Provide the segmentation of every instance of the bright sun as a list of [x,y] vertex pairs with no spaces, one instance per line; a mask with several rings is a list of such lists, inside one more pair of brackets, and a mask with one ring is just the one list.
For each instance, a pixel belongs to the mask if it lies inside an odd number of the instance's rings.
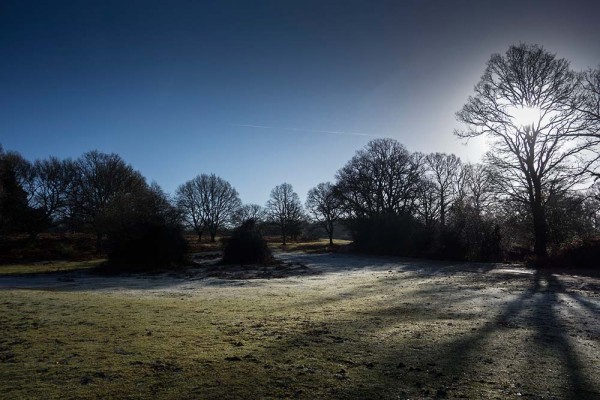
[[511,107],[508,112],[514,122],[514,125],[518,127],[524,127],[539,123],[542,117],[542,113],[540,109],[536,107],[520,106],[516,107]]

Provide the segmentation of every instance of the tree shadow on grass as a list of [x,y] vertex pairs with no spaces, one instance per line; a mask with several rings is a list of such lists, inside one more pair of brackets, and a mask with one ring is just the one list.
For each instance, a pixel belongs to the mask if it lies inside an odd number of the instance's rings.
[[[514,390],[530,395],[542,397],[549,394],[567,399],[582,399],[595,398],[600,394],[583,372],[584,366],[571,341],[564,322],[557,309],[561,302],[557,294],[565,292],[565,288],[556,276],[546,271],[537,271],[528,289],[506,305],[500,313],[472,335],[454,342],[447,351],[439,356],[449,366],[455,366],[457,373],[467,369],[475,370],[472,365],[466,365],[474,359],[473,355],[479,350],[490,337],[503,330],[509,335],[515,329],[529,329],[532,333],[532,343],[524,346],[528,351],[521,363],[521,382],[518,382]],[[557,385],[562,389],[562,393],[538,393],[528,393],[528,390],[535,390],[529,382],[530,378],[529,373],[537,363],[549,366],[540,368],[560,369],[560,376],[566,378],[566,385]],[[496,364],[497,360],[487,358],[483,363]],[[543,355],[546,360],[538,358]],[[522,351],[520,347],[516,354]],[[576,330],[571,326],[571,331]]]
[[[440,330],[442,337],[433,339],[430,330],[447,323],[443,312],[436,316],[421,304],[432,295],[431,287],[415,294],[421,303],[385,306],[355,314],[354,318],[329,321],[325,319],[315,326],[303,325],[280,340],[269,344],[263,357],[270,360],[273,354],[288,354],[299,363],[319,357],[330,368],[319,372],[336,378],[327,380],[327,398],[401,398],[408,397],[431,398],[523,395],[532,398],[592,399],[600,397],[600,389],[590,375],[595,368],[588,366],[571,338],[578,330],[578,326],[572,326],[560,315],[565,303],[561,296],[571,296],[558,278],[550,273],[539,271],[532,276],[520,277],[528,281],[528,285],[512,298],[495,308],[498,312],[482,324],[469,326],[469,316],[453,313],[449,325],[465,325],[465,329],[446,333]],[[446,295],[433,302],[432,307],[443,307],[445,303],[464,299],[459,288],[454,294],[446,290]],[[401,340],[391,344],[377,339],[389,334],[401,335]],[[595,311],[599,307],[592,302],[573,296],[574,300]],[[494,276],[483,282],[493,286],[499,276]],[[369,291],[362,294],[366,302],[373,293]],[[293,378],[289,382],[289,394],[293,392]],[[546,374],[550,368],[556,372]],[[502,339],[511,339],[505,344]]]

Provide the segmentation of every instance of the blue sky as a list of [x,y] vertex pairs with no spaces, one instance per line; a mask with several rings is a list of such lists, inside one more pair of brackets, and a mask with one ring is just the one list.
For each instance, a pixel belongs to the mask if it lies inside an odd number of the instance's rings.
[[519,42],[537,43],[571,61],[575,70],[600,65],[600,3],[593,1],[314,1],[51,1],[1,1],[0,10],[0,143],[7,149],[18,151],[30,160],[52,156],[74,158],[91,149],[117,153],[152,181],[156,181],[168,192],[200,173],[214,173],[233,183],[244,201],[264,204],[273,186],[289,181],[302,198],[312,186],[334,178],[335,173],[360,148],[375,137],[393,137],[412,151],[455,153],[465,160],[478,161],[486,146],[482,140],[465,145],[451,134],[458,125],[454,116],[471,93],[491,55]]

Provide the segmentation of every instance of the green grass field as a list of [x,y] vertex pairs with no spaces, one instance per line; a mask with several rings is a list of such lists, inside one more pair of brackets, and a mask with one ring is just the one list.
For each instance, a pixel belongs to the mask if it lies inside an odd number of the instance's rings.
[[[367,398],[476,398],[497,399],[526,397],[531,399],[596,398],[600,395],[600,355],[597,293],[579,290],[579,283],[558,283],[521,274],[497,274],[451,269],[438,275],[386,269],[273,280],[227,281],[161,276],[121,277],[94,277],[112,285],[98,289],[71,281],[70,286],[56,286],[50,278],[35,290],[12,287],[8,275],[0,279],[0,388],[0,399],[63,399],[148,398],[186,399]],[[130,286],[132,280],[148,287]]]

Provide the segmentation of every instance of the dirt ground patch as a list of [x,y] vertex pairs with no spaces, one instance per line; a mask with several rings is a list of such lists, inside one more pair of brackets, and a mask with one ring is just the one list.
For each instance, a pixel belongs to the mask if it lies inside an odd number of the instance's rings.
[[[288,274],[283,277],[244,279],[240,276],[213,276],[203,267],[177,274],[102,277],[83,272],[0,277],[0,325],[5,333],[0,337],[0,385],[6,398],[376,398],[470,398],[591,399],[600,397],[600,279],[538,272],[511,265],[455,263],[337,254],[280,253],[277,257],[293,269],[308,269],[311,274]],[[256,268],[237,271],[243,273],[261,270]]]

